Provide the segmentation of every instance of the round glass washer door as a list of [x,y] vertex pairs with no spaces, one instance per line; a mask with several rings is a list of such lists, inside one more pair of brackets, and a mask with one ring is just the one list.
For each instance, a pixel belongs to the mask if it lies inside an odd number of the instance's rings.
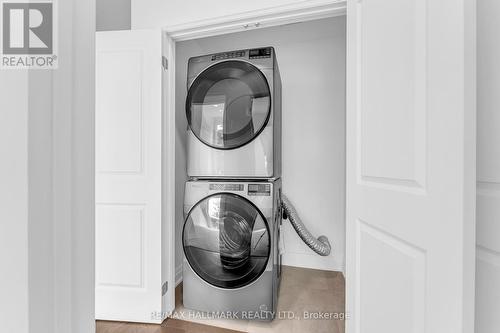
[[188,214],[183,228],[183,247],[187,261],[197,275],[210,284],[222,288],[232,289],[243,287],[253,282],[265,271],[270,253],[270,236],[267,222],[259,210],[248,200],[238,195],[230,193],[220,193],[205,198],[195,205]]
[[240,147],[248,143],[258,136],[267,124],[271,109],[271,95],[268,83],[262,72],[256,67],[249,63],[242,61],[226,61],[215,64],[203,71],[194,81],[189,89],[186,101],[186,113],[189,126],[196,137],[210,147],[220,149],[232,149]]

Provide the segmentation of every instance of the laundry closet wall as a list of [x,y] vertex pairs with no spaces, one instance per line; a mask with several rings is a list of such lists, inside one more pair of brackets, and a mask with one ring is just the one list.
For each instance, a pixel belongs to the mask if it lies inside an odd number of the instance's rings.
[[304,222],[313,234],[317,236],[324,234],[329,238],[333,248],[331,256],[321,257],[312,252],[298,237],[288,221],[284,221],[284,231],[285,249],[284,264],[310,268],[343,271],[345,259],[345,66],[345,16],[296,24],[255,30],[176,43],[176,221],[176,272],[179,279],[182,271],[182,239],[184,182],[186,178],[186,123],[185,110],[187,62],[191,56],[256,47],[273,46],[276,50],[282,80],[283,100],[283,190],[295,205]]

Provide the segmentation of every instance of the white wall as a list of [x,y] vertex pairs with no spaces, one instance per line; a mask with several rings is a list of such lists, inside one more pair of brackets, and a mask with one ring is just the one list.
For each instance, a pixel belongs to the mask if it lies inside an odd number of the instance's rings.
[[[192,56],[235,49],[268,46],[275,46],[282,79],[283,101],[283,190],[296,206],[297,210],[312,233],[317,236],[325,233],[334,248],[330,257],[321,257],[312,252],[299,238],[287,221],[284,229],[285,251],[284,264],[328,270],[344,270],[345,224],[344,220],[345,194],[345,16],[297,24],[251,31],[178,43],[176,47],[176,61],[177,151],[176,161],[177,175],[177,241],[181,240],[183,193],[185,174],[185,163],[186,125],[185,110],[187,59]],[[182,263],[182,247],[178,241],[176,263],[179,268]]]
[[500,183],[500,114],[499,110],[500,102],[500,41],[497,34],[500,29],[500,2],[496,0],[478,0],[477,5],[477,144],[477,244],[476,297],[476,333],[497,333],[500,326]]
[[16,332],[23,333],[28,332],[29,305],[28,294],[28,126],[28,71],[3,71],[0,75],[0,113],[2,120],[0,124],[0,153],[2,157],[0,165],[0,199],[2,215],[0,222],[0,262],[2,266],[0,273],[0,322],[2,326],[2,332]]
[[93,158],[93,100],[95,8],[93,0],[60,1],[56,18],[59,24],[59,68],[55,70],[18,70],[0,71],[0,152],[2,157],[0,165],[2,216],[0,224],[0,320],[2,332],[31,333],[95,333],[94,316],[94,293]]
[[250,1],[234,0],[219,0],[214,2],[203,0],[192,0],[188,1],[182,0],[132,0],[132,29],[155,28],[173,25],[224,16],[283,5],[304,2],[304,0],[254,0]]
[[55,265],[53,245],[54,241],[53,209],[52,162],[53,153],[52,148],[52,100],[51,96],[52,88],[47,82],[51,82],[52,76],[51,71],[32,71],[29,75],[29,97],[28,140],[29,163],[28,174],[28,204],[29,283],[30,306],[29,310],[30,320],[30,331],[38,331],[42,333],[50,333],[54,331],[54,293]]
[[96,31],[131,30],[131,0],[96,0]]
[[54,332],[54,274],[53,223],[52,170],[52,101],[50,81],[52,76],[50,71],[20,71],[12,70],[3,72],[0,77],[1,105],[2,114],[1,143],[2,162],[0,171],[3,186],[0,200],[4,206],[0,242],[3,267],[0,276],[3,297],[0,302],[0,321],[6,331],[50,333]]

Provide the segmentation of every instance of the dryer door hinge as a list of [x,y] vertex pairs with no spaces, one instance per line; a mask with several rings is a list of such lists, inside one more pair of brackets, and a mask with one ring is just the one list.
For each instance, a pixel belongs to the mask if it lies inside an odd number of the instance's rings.
[[168,281],[166,282],[162,285],[162,296],[163,296],[167,293],[168,289]]
[[168,70],[168,59],[164,56],[162,56],[162,66],[164,70]]

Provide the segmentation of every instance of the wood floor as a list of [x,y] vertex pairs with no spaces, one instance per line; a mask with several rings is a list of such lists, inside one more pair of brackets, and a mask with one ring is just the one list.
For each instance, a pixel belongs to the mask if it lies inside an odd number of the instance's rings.
[[97,321],[96,324],[96,333],[239,333],[238,331],[220,328],[220,327],[211,326],[175,319],[168,319],[161,325],[126,323],[119,322]]
[[[336,317],[343,315],[345,310],[345,281],[341,273],[284,266],[282,280],[278,302],[278,313],[289,314],[293,313],[294,319],[278,318],[271,322],[263,322],[243,320],[203,319],[195,319],[188,321],[173,319],[168,319],[161,325],[151,325],[97,321],[97,333],[224,333],[239,332],[262,333],[266,332],[281,333],[295,332],[300,333],[345,333],[345,321]],[[187,312],[192,311],[182,306],[182,284],[176,290],[176,312]],[[325,315],[331,318],[310,319],[306,315],[313,316]]]

